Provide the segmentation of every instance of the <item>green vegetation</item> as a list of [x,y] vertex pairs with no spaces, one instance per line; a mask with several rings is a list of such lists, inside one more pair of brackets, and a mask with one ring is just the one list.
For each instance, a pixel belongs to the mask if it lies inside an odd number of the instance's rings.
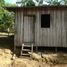
[[14,24],[14,13],[12,12],[10,12],[4,9],[3,7],[8,6],[15,6],[15,4],[11,4],[5,3],[5,1],[4,0],[0,0],[0,32],[8,32],[9,35],[9,32],[14,32],[13,26]]
[[33,0],[22,0],[21,2],[22,4],[20,5],[25,6],[35,6],[35,2],[34,4]]
[[64,0],[59,0],[61,1],[57,0],[49,0],[51,1],[45,1],[50,4],[48,5],[62,5],[64,3],[61,3],[66,1]]
[[[44,0],[35,0],[35,3],[34,0],[22,0],[21,3],[22,3],[21,6],[37,6],[35,5],[40,6],[42,6],[47,5],[43,3],[44,1]],[[61,5],[65,4],[66,1],[64,0],[45,0],[46,3],[49,5]]]
[[65,0],[65,4],[67,5],[67,0]]
[[4,0],[0,0],[0,7],[5,5],[5,1]]
[[35,6],[36,4],[37,2],[38,4],[37,5],[39,6],[43,4],[43,0],[36,0],[36,3],[32,0],[22,0],[21,3],[22,3],[21,6]]

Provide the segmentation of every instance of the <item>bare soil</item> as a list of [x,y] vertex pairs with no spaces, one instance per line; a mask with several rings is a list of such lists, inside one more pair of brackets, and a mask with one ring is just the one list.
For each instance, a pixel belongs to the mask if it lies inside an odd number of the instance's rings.
[[[44,53],[44,58],[43,59],[39,59],[39,61],[35,59],[32,59],[28,57],[24,57],[20,58],[16,57],[15,59],[12,59],[13,55],[12,57],[13,54],[10,49],[0,49],[0,67],[67,67],[67,59],[62,59],[62,57],[60,57],[61,59],[60,60],[57,58],[52,58],[54,57],[52,56],[57,57],[57,54],[45,55]],[[66,55],[66,57],[67,57],[67,56]],[[46,59],[45,60],[45,58],[46,58]],[[63,60],[64,60],[64,61],[63,62]]]

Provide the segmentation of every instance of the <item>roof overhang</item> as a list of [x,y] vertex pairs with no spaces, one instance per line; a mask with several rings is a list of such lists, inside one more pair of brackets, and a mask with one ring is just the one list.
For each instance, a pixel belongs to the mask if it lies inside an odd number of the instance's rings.
[[52,10],[59,10],[57,9],[62,10],[67,10],[67,5],[61,5],[57,6],[51,5],[52,6],[46,5],[48,6],[44,5],[46,6],[32,6],[28,7],[30,6],[26,7],[16,7],[18,6],[14,7],[5,7],[6,9],[10,11],[14,11],[14,12],[19,9],[20,10],[39,10],[37,11],[42,10],[47,10],[45,9]]

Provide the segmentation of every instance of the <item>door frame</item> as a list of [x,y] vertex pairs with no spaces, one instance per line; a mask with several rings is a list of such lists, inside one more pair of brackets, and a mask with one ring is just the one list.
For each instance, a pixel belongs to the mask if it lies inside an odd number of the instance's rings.
[[[24,14],[23,17],[23,43],[28,43],[32,44],[33,43],[34,45],[35,41],[35,15],[30,14],[32,15],[26,14]],[[29,17],[33,17],[33,42],[24,42],[24,18],[25,16]]]

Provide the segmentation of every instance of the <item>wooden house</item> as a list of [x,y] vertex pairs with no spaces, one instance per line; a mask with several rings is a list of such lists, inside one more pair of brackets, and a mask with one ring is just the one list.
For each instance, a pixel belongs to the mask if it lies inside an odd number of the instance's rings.
[[15,31],[14,45],[16,46],[20,46],[24,43],[25,44],[31,45],[33,42],[33,46],[42,47],[40,46],[45,47],[67,47],[67,6],[37,6],[35,7],[7,7],[8,10],[11,10],[15,12],[15,29],[16,33]]

